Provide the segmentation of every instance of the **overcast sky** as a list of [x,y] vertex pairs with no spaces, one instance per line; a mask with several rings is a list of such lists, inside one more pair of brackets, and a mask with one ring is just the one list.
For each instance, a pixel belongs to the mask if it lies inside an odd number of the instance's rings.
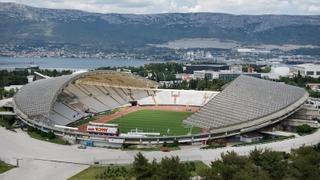
[[38,7],[42,7],[58,9],[77,9],[91,12],[110,13],[135,13],[142,14],[157,13],[180,12],[216,12],[238,14],[304,14],[308,15],[313,14],[320,15],[320,0],[0,0],[0,2],[14,2]]

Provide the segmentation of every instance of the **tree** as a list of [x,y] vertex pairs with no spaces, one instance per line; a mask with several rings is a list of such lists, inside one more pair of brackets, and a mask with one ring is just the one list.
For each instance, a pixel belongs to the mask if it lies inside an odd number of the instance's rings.
[[288,163],[284,156],[285,154],[281,152],[277,152],[268,150],[263,151],[255,149],[255,150],[250,153],[250,155],[249,159],[257,166],[261,168],[269,173],[271,178],[274,179],[281,179],[285,176],[288,169]]
[[302,147],[297,150],[292,151],[291,159],[292,163],[290,164],[289,175],[290,175],[288,179],[303,179],[314,180],[319,179],[320,175],[320,154],[315,148],[309,147]]
[[[222,154],[221,156],[221,160],[218,160],[211,163],[211,168],[209,169],[205,169],[200,172],[200,175],[205,179],[212,180],[210,179],[225,180],[233,179],[236,180],[267,180],[271,179],[267,171],[266,171],[260,167],[258,167],[254,162],[256,161],[251,160],[249,157],[237,155],[235,152],[229,152],[226,154]],[[259,154],[258,156],[260,156],[261,152],[262,151],[257,151],[253,154]],[[260,159],[259,157],[257,158]]]
[[189,179],[190,175],[190,172],[188,172],[187,167],[186,168],[185,164],[181,163],[179,157],[170,157],[172,158],[165,157],[164,159],[163,157],[159,165],[159,167],[157,173],[157,177],[162,180],[182,180]]
[[149,178],[154,175],[153,174],[151,165],[148,161],[148,159],[147,159],[143,156],[141,152],[137,153],[134,159],[132,170],[131,174],[138,180]]

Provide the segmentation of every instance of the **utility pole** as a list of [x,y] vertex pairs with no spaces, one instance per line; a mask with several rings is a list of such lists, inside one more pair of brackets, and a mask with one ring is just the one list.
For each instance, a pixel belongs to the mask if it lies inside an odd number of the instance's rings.
[[23,159],[16,158],[16,167],[19,167],[19,161]]

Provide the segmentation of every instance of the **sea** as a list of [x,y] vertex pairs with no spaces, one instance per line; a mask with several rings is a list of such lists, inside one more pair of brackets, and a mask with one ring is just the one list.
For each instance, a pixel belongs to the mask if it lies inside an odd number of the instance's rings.
[[78,70],[91,70],[96,69],[102,67],[119,67],[130,66],[137,67],[152,63],[161,63],[165,61],[154,61],[135,59],[128,59],[114,58],[106,59],[84,58],[64,58],[60,57],[48,58],[34,58],[0,57],[0,69],[9,69],[22,68],[26,68],[31,65],[38,65],[42,69],[56,69],[61,70],[65,69]]

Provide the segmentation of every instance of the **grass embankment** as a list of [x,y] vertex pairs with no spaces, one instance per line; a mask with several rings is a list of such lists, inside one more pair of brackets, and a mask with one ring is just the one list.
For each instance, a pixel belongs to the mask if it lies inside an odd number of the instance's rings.
[[[191,112],[177,112],[173,111],[155,110],[138,110],[140,111],[133,112],[127,115],[117,119],[110,122],[112,123],[119,124],[119,128],[121,133],[126,133],[136,129],[136,127],[139,131],[148,132],[158,132],[162,135],[185,135],[190,132],[190,128],[184,127],[182,121],[192,114]],[[200,133],[200,128],[193,127],[190,133]]]
[[54,133],[50,132],[49,133],[43,132],[37,129],[30,127],[29,127],[27,131],[27,133],[28,133],[30,137],[40,140],[49,142],[63,145],[71,145],[68,142],[60,137],[56,136]]
[[14,120],[10,117],[5,117],[0,115],[0,126],[1,126],[9,130],[14,131],[14,127],[12,126],[14,122]]
[[128,145],[130,146],[126,146],[122,148],[122,150],[127,151],[138,151],[136,150],[141,151],[171,151],[180,150],[180,147],[178,146],[171,146],[163,147],[163,145],[153,145],[149,146],[143,145]]
[[[12,126],[14,123],[15,122],[14,117],[10,116],[4,116],[0,115],[0,126],[4,127],[9,130],[14,131],[14,127]],[[0,111],[5,111],[5,109],[0,107]]]
[[209,149],[214,149],[226,147],[226,145],[224,144],[212,143],[206,146],[201,147],[200,149],[204,149],[202,150]]
[[80,180],[99,179],[114,179],[116,176],[117,178],[118,179],[125,179],[125,176],[127,176],[129,171],[131,167],[130,165],[117,166],[113,165],[103,166],[99,166],[93,165],[95,166],[90,166],[90,167],[84,170],[70,178],[68,179],[71,180]]
[[259,141],[255,142],[245,142],[233,145],[234,147],[243,146],[258,144],[261,144],[275,142],[280,141],[288,139],[295,138],[295,136],[293,135],[291,136],[278,136],[271,138],[265,138]]
[[[119,166],[117,165],[99,166],[94,165],[82,171],[69,179],[70,180],[78,180],[99,179],[116,179],[123,180],[127,179],[127,175],[129,174],[132,167],[131,165],[127,165]],[[188,166],[188,170],[189,168],[192,175],[193,176],[197,176],[201,170],[202,171],[204,169],[209,168],[208,166],[201,161],[191,161],[189,162],[185,162],[186,166]]]
[[12,169],[13,168],[15,168],[15,166],[8,164],[0,160],[0,174],[1,174]]

